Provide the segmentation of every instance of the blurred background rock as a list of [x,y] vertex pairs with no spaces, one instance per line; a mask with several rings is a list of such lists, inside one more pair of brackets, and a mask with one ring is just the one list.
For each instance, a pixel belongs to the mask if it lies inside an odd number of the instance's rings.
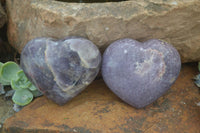
[[7,23],[7,17],[5,9],[5,0],[1,0],[0,3],[1,1],[0,6],[0,62],[5,62],[10,60],[14,60],[14,56],[16,55],[16,51],[9,45],[7,37],[7,26],[6,21]]

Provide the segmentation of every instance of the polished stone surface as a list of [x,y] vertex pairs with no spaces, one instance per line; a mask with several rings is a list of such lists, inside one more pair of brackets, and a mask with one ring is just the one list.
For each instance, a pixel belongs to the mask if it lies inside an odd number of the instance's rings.
[[111,44],[106,50],[103,55],[102,66],[102,75],[105,82],[111,90],[123,100],[129,104],[137,108],[141,108],[146,106],[154,101],[165,93],[175,81],[180,71],[181,65],[180,55],[174,47],[167,43],[163,41],[155,39],[152,39],[142,43],[132,39],[127,38],[125,39],[117,40]]
[[21,54],[21,66],[29,79],[50,99],[58,104],[62,105],[66,103],[66,102],[70,100],[78,94],[88,85],[94,80],[99,71],[101,60],[101,56],[99,51],[97,47],[90,41],[86,39],[78,37],[71,37],[61,40],[55,40],[51,38],[37,38],[31,41],[26,45]]

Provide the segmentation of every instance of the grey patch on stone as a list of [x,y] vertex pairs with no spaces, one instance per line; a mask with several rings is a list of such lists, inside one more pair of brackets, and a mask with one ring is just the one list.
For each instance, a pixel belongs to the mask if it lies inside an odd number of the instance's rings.
[[13,110],[16,112],[18,112],[22,109],[23,109],[24,106],[19,106],[21,105],[14,104],[13,106]]
[[199,102],[195,104],[198,106],[200,106],[200,102]]
[[14,95],[15,90],[11,90],[7,91],[4,97],[6,99],[10,99],[8,98],[12,97],[13,93]]
[[90,130],[83,127],[74,127],[73,130],[73,132],[82,133],[92,133]]
[[5,93],[4,87],[1,83],[0,85],[0,95],[6,94]]
[[71,128],[67,125],[63,125],[65,124],[61,125],[55,125],[55,127],[60,128],[65,130],[65,132],[70,132],[77,133],[75,132],[80,133],[101,133],[101,131],[94,129],[89,129],[82,127],[75,127]]

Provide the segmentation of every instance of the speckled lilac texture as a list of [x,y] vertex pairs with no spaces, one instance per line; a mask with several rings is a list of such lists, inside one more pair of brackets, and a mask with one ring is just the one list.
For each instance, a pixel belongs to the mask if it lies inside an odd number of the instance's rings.
[[181,61],[180,56],[176,49],[169,44],[163,41],[155,39],[149,40],[143,43],[137,41],[132,39],[127,38],[125,39],[118,40],[114,42],[108,47],[104,53],[103,57],[102,66],[102,75],[105,82],[110,89],[118,96],[124,101],[133,106],[137,108],[142,108],[150,104],[156,100],[166,92],[170,87],[174,83],[178,76],[181,68]]

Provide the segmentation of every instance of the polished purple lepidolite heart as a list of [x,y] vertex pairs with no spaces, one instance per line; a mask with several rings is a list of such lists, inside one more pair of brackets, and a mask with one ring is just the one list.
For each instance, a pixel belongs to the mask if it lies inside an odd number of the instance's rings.
[[169,44],[163,41],[154,39],[142,43],[135,40],[126,38],[127,39],[122,39],[114,42],[108,47],[104,53],[103,57],[102,66],[102,72],[103,78],[106,83],[111,90],[123,100],[129,104],[137,108],[141,108],[153,102],[165,93],[175,81],[180,71],[181,66],[181,62],[179,54],[176,49]]
[[38,38],[34,39],[27,43],[22,52],[21,55],[20,65],[29,79],[33,82],[33,84],[37,87],[50,99],[60,105],[64,104],[78,94],[88,85],[94,80],[99,71],[101,60],[101,56],[99,51],[97,47],[90,41],[86,39],[78,37],[69,37],[62,40],[57,40],[50,38]]

